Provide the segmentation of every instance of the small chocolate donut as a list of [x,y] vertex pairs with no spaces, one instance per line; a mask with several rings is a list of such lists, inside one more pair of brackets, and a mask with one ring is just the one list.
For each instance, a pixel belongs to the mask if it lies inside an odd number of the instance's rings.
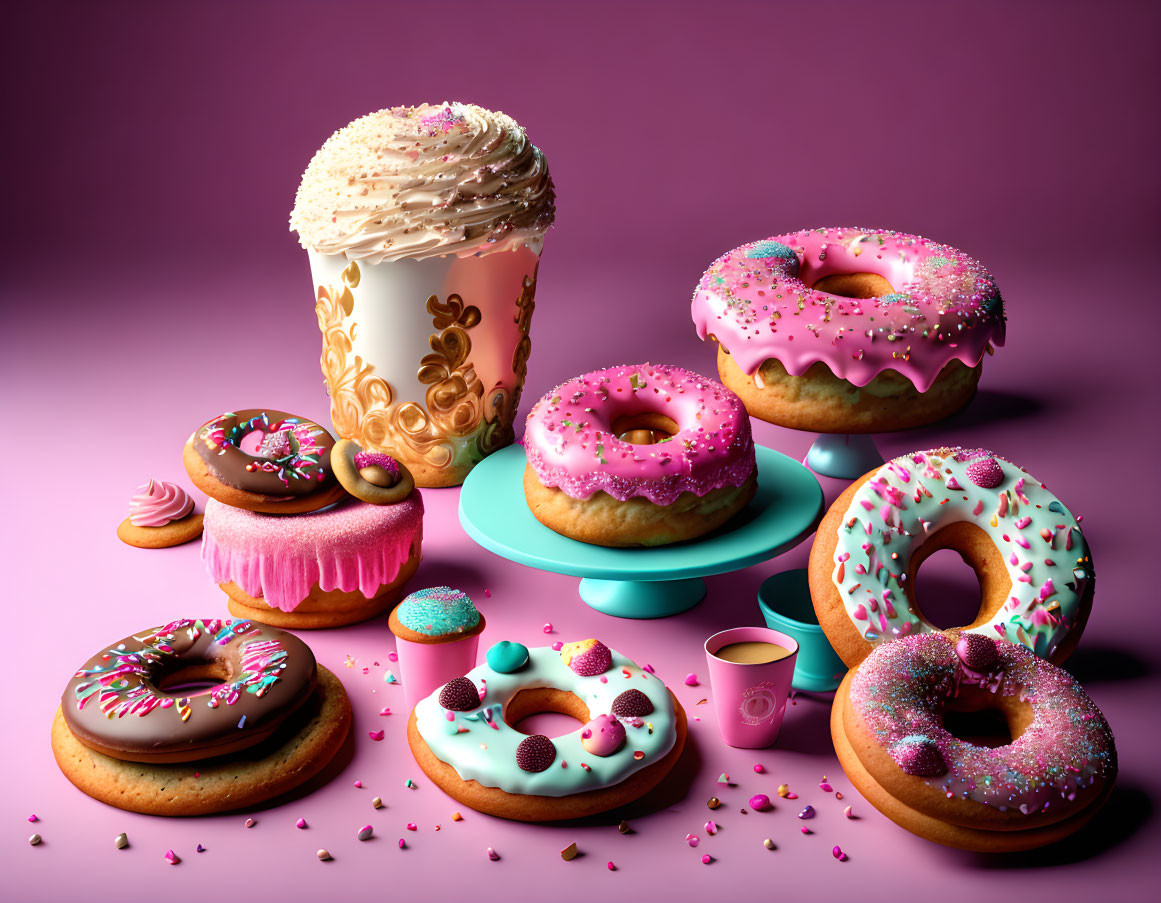
[[341,439],[335,444],[331,454],[331,465],[336,477],[345,490],[360,500],[374,505],[385,505],[396,504],[409,496],[415,487],[413,476],[403,463],[384,453],[364,451],[358,444],[349,439]]
[[[309,647],[290,633],[241,619],[182,619],[119,641],[90,658],[74,675],[62,694],[62,710],[69,729],[84,746],[120,760],[148,763],[169,763],[201,760],[249,748],[270,737],[311,696],[316,684],[316,661]],[[190,696],[164,689],[167,684],[175,685],[208,678],[223,681],[209,691]]]
[[259,512],[292,514],[316,510],[338,501],[345,494],[330,467],[334,439],[326,429],[304,418],[271,409],[247,409],[222,414],[206,423],[191,436],[183,451],[183,462],[191,479],[200,490],[224,504]]

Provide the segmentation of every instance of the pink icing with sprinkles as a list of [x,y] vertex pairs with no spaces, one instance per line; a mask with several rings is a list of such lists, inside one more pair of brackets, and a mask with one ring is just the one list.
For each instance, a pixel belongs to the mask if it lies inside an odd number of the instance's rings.
[[[692,301],[692,315],[699,337],[715,336],[743,371],[753,375],[766,359],[777,359],[791,375],[800,376],[814,363],[823,362],[835,375],[861,387],[886,370],[895,370],[911,380],[919,391],[926,392],[944,366],[954,359],[974,368],[990,345],[1004,345],[1005,332],[1003,304],[992,276],[976,261],[957,250],[915,235],[845,227],[800,231],[746,244],[723,255],[704,272]],[[876,298],[854,299],[814,290],[810,287],[827,274],[869,272],[883,276],[895,291]]]
[[[593,371],[568,381],[545,395],[529,413],[524,440],[528,462],[544,486],[557,487],[573,498],[586,499],[601,490],[620,501],[642,496],[659,505],[670,505],[685,491],[700,497],[715,489],[742,486],[755,472],[753,443],[748,415],[739,398],[722,385],[686,369],[646,364]],[[636,445],[617,438],[611,426],[615,420],[647,413],[664,415],[676,423],[679,431],[671,438],[649,445]]]
[[361,451],[354,455],[353,460],[354,466],[358,470],[373,466],[381,467],[390,474],[393,478],[398,479],[400,474],[398,460],[384,453]]
[[267,603],[283,611],[293,611],[317,583],[323,591],[359,591],[370,599],[380,586],[393,581],[422,535],[423,502],[419,493],[412,493],[407,499],[390,506],[371,505],[352,498],[318,511],[289,516],[261,514],[224,505],[213,499],[207,500],[201,557],[215,583],[234,582],[251,596],[263,596]]
[[[1023,646],[996,642],[996,660],[986,674],[965,670],[951,643],[941,634],[921,634],[882,644],[864,660],[850,682],[849,701],[855,714],[905,771],[914,762],[916,773],[951,797],[970,800],[1005,811],[1017,810],[1026,815],[1048,810],[1069,812],[1089,804],[1096,790],[1095,781],[1112,779],[1118,769],[1113,735],[1102,713],[1069,673],[1039,658]],[[1001,696],[1016,696],[1034,706],[1031,724],[1009,744],[992,749],[959,739],[944,728],[939,712],[943,701],[959,695],[967,685]]]

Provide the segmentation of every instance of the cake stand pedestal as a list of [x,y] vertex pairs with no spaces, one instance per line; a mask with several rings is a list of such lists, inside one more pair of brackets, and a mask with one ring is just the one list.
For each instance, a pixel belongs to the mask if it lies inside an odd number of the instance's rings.
[[823,511],[823,493],[815,477],[798,462],[772,449],[757,446],[758,488],[750,504],[720,529],[690,542],[652,548],[609,548],[576,541],[551,531],[534,518],[525,500],[522,482],[526,460],[523,448],[515,445],[495,453],[475,466],[462,487],[459,508],[460,522],[472,540],[501,557],[542,570],[580,577],[579,595],[586,604],[602,613],[625,618],[660,618],[693,608],[706,595],[704,576],[734,571],[772,558],[797,545],[816,528]]
[[820,434],[812,445],[803,461],[804,465],[817,474],[838,479],[854,479],[883,464],[884,460],[877,448],[871,434]]

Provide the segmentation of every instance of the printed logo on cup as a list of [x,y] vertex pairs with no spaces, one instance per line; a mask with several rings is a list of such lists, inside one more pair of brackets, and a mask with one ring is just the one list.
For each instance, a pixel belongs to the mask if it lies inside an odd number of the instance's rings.
[[743,691],[741,704],[739,710],[744,723],[753,726],[759,725],[771,720],[778,711],[778,697],[775,685],[764,681]]

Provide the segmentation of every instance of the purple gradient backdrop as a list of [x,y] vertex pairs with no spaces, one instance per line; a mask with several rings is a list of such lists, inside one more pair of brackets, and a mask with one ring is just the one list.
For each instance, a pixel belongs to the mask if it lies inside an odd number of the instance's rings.
[[[37,4],[6,12],[4,192],[0,390],[13,466],[8,468],[0,582],[7,598],[6,691],[0,694],[9,780],[0,794],[0,896],[10,900],[102,898],[135,887],[165,888],[167,899],[397,895],[409,899],[769,899],[776,888],[794,899],[903,899],[929,888],[949,900],[1044,895],[1085,901],[1115,885],[1122,899],[1144,899],[1160,880],[1156,701],[1161,682],[1154,627],[1158,481],[1150,452],[1161,438],[1148,363],[1157,360],[1157,292],[1133,281],[1159,264],[1152,233],[1161,197],[1158,5],[1142,3],[614,4],[442,4]],[[563,640],[594,635],[659,669],[693,713],[693,754],[672,794],[632,819],[638,833],[622,837],[610,824],[534,828],[464,812],[423,780],[405,748],[402,714],[378,718],[380,705],[402,710],[401,692],[380,682],[391,638],[380,622],[307,637],[323,662],[344,677],[356,707],[355,742],[336,779],[310,796],[260,814],[249,832],[238,816],[172,821],[120,813],[81,796],[57,772],[47,745],[49,719],[70,668],[102,643],[174,615],[224,613],[223,598],[203,575],[195,546],[151,554],[122,546],[113,535],[134,486],[150,475],[184,481],[178,450],[193,426],[223,407],[268,404],[327,420],[307,263],[285,223],[301,170],[334,127],[381,105],[466,99],[512,113],[547,152],[559,194],[559,223],[545,243],[525,406],[552,384],[595,366],[649,358],[712,372],[712,350],[696,341],[686,307],[696,276],[718,253],[745,240],[809,225],[860,224],[918,231],[967,250],[994,270],[1009,305],[1009,344],[987,363],[979,399],[963,414],[934,428],[881,438],[887,454],[943,442],[988,445],[1024,464],[1084,515],[1100,578],[1091,626],[1070,665],[1106,712],[1119,740],[1120,787],[1096,824],[1066,845],[1034,854],[992,859],[937,848],[890,825],[848,788],[829,747],[826,700],[799,697],[774,751],[729,751],[718,741],[707,687],[683,687],[686,672],[705,673],[700,641],[718,628],[757,621],[755,589],[768,573],[804,562],[806,546],[766,564],[710,580],[710,598],[688,614],[658,623],[625,623],[593,613],[576,600],[575,581],[505,563],[474,546],[457,526],[455,490],[427,491],[426,558],[415,585],[453,582],[480,600],[490,622],[484,645],[503,638],[540,643],[545,619]],[[787,781],[820,811],[811,836],[800,835],[792,806],[740,816],[745,797]],[[801,456],[811,437],[759,424],[758,441]],[[840,805],[814,788],[826,773],[863,818],[844,821]],[[705,837],[706,797],[725,798],[717,837]],[[556,853],[575,839],[586,856],[564,864]],[[360,845],[353,834],[370,821],[379,839]],[[714,780],[724,770],[740,783],[724,792]],[[322,866],[312,854],[325,845],[337,860]],[[174,870],[161,857],[170,847],[185,860]],[[130,850],[112,849],[118,831],[130,833]],[[703,835],[697,851],[681,843],[687,831]],[[840,865],[828,852],[838,842],[851,857]]]

